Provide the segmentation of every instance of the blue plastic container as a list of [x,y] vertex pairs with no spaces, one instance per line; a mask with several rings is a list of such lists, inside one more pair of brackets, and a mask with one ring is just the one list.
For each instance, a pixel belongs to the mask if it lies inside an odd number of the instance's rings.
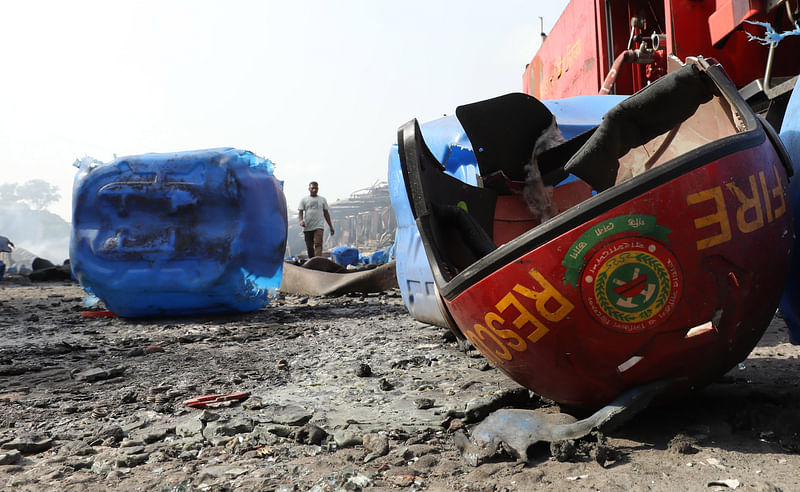
[[357,248],[346,246],[339,246],[331,249],[331,256],[334,262],[342,266],[355,265],[359,262],[359,252]]
[[789,275],[780,306],[780,310],[789,328],[790,334],[790,341],[794,344],[800,344],[800,238],[797,238],[800,234],[800,80],[798,80],[789,101],[781,127],[780,137],[792,161],[794,174],[790,182],[790,195],[792,207],[795,236],[795,240]]
[[[403,300],[412,317],[422,322],[447,327],[447,323],[440,309],[432,273],[411,210],[402,176],[396,144],[390,147],[388,181],[392,205],[396,216],[397,226],[395,242],[397,278]],[[421,125],[422,134],[428,146],[435,156],[445,167],[445,172],[471,185],[477,185],[478,165],[472,150],[472,145],[457,118],[453,114]],[[604,96],[581,96],[556,100],[542,101],[555,116],[562,135],[569,139],[599,124],[604,114],[613,106],[624,100],[627,96],[608,95]]]
[[392,247],[374,252],[369,258],[369,263],[372,264],[378,265],[387,263],[391,261]]
[[86,291],[102,300],[110,311],[125,317],[252,311],[265,306],[280,286],[287,233],[287,211],[282,182],[273,176],[273,163],[246,151],[228,148],[123,157],[108,163],[82,161],[74,181],[70,261],[73,274]]

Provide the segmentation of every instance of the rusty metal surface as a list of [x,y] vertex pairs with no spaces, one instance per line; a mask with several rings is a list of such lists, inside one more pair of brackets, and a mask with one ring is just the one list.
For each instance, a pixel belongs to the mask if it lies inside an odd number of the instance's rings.
[[597,25],[595,0],[574,0],[570,2],[525,72],[526,85],[533,91],[528,93],[539,99],[554,99],[572,96],[597,94],[601,77],[601,66],[604,61],[600,59],[597,47],[597,41],[599,34]]

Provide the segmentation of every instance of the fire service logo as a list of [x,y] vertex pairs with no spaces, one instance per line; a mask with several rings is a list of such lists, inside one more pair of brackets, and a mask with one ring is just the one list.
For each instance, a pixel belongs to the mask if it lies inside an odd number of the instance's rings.
[[645,238],[627,238],[614,241],[599,249],[588,261],[582,273],[580,290],[585,304],[592,315],[603,325],[625,332],[640,332],[658,325],[671,315],[679,298],[682,286],[677,261],[665,246]]
[[[658,326],[672,314],[680,297],[682,288],[682,277],[677,260],[665,244],[669,230],[655,223],[655,218],[648,216],[624,216],[613,219],[590,230],[575,242],[563,262],[567,269],[564,282],[577,286],[586,308],[597,321],[609,328],[628,333],[638,333]],[[628,233],[604,244],[602,242],[620,233]],[[647,231],[648,235],[629,236],[634,231],[640,234]]]

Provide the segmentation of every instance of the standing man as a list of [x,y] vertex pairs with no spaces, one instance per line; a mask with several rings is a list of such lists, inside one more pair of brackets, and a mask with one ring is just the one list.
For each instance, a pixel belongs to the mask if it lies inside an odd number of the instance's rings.
[[309,190],[310,196],[307,196],[302,199],[298,208],[299,214],[299,223],[303,230],[309,258],[316,256],[321,256],[323,239],[324,225],[323,219],[329,225],[331,237],[335,233],[329,213],[329,208],[326,200],[323,196],[318,196],[318,184],[315,180],[309,183]]

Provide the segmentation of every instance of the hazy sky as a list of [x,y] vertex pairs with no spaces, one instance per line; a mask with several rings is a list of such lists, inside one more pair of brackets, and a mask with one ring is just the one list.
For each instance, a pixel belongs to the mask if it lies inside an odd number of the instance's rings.
[[276,176],[284,182],[289,211],[294,211],[311,178],[320,182],[320,193],[332,203],[386,178],[388,152],[400,125],[414,117],[424,122],[454,111],[455,106],[522,89],[522,73],[540,45],[540,15],[548,32],[568,0],[502,0],[498,2],[462,0],[408,0],[397,2],[344,0],[332,1],[168,1],[55,1],[8,1],[0,3],[0,163],[0,184],[41,178],[59,187],[63,200],[50,209],[70,221],[74,159],[87,155],[106,161],[116,156],[230,146],[249,150],[276,162]]

